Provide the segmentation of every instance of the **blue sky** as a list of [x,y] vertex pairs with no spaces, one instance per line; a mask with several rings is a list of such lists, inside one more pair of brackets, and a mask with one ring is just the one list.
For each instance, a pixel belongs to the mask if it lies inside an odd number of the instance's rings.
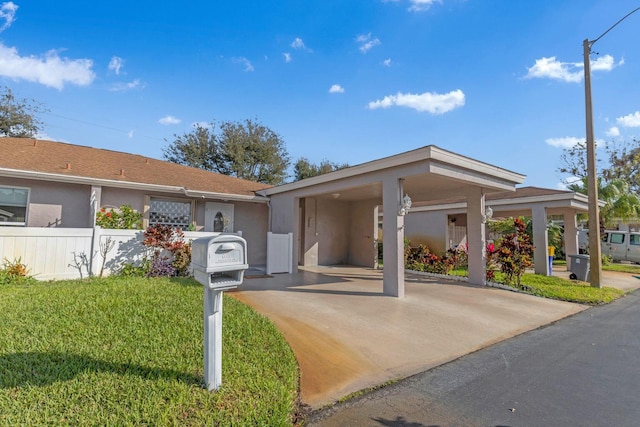
[[[41,117],[45,123],[44,138],[162,158],[162,147],[200,122],[257,119],[281,135],[293,160],[303,156],[316,163],[324,159],[353,165],[432,144],[527,175],[526,185],[556,188],[562,177],[556,172],[562,148],[585,138],[582,40],[595,38],[640,4],[639,0],[538,0],[532,3],[519,0],[367,0],[251,1],[137,2],[116,0],[101,2],[21,0],[0,3],[0,78],[18,97],[35,99],[51,110]],[[629,139],[640,135],[640,12],[631,16],[593,46],[592,71],[595,133],[598,140]]]

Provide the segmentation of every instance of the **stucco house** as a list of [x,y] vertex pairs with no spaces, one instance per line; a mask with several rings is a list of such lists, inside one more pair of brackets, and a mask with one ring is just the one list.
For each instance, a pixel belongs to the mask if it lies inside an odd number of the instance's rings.
[[[565,227],[575,223],[575,213],[586,209],[586,201],[574,193],[540,189],[515,189],[525,180],[523,175],[463,156],[432,145],[304,180],[274,187],[137,155],[63,143],[30,139],[0,138],[0,254],[3,236],[17,235],[16,226],[30,229],[35,234],[44,229],[94,229],[95,213],[100,208],[116,208],[126,203],[143,214],[143,225],[164,224],[204,232],[242,232],[247,241],[249,264],[263,267],[269,260],[268,232],[289,236],[289,250],[283,252],[293,270],[303,266],[347,264],[371,268],[376,267],[379,218],[382,212],[384,254],[383,287],[385,295],[404,296],[404,238],[426,232],[445,249],[451,223],[464,224],[469,256],[469,282],[485,284],[486,208],[490,205],[496,213],[533,216],[536,248],[546,248],[546,216],[557,212],[565,215]],[[92,245],[87,251],[96,253],[95,230]],[[536,264],[536,270],[545,275],[544,266]],[[73,243],[66,242],[67,251],[73,250]]]
[[255,193],[270,186],[138,155],[64,143],[22,138],[0,138],[0,213],[0,226],[52,227],[63,228],[93,228],[96,208],[117,208],[127,203],[143,215],[143,227],[153,224],[168,224],[185,230],[234,232],[240,230],[248,241],[248,257],[251,264],[264,265],[266,261],[266,242],[268,219],[267,198]]

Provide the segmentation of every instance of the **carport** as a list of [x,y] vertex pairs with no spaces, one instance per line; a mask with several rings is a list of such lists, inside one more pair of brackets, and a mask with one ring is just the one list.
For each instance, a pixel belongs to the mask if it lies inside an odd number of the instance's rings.
[[[535,274],[550,275],[547,253],[548,241],[547,226],[548,216],[562,216],[564,224],[565,253],[567,254],[567,267],[570,263],[568,255],[578,253],[577,213],[588,213],[588,199],[585,195],[565,190],[558,190],[534,187],[522,187],[513,192],[500,192],[487,195],[485,204],[493,210],[493,218],[526,216],[532,218],[533,243],[534,247]],[[457,239],[453,238],[451,229],[455,226],[465,228],[468,224],[466,201],[461,198],[451,198],[447,200],[420,203],[412,209],[411,213],[407,218],[407,234],[414,243],[423,243],[438,250],[448,249]]]
[[367,267],[375,267],[379,207],[385,212],[383,223],[383,294],[398,297],[404,296],[404,259],[405,213],[403,209],[407,194],[413,202],[432,202],[458,197],[466,202],[469,251],[469,281],[473,284],[485,284],[485,196],[498,192],[515,191],[515,185],[523,182],[525,176],[430,145],[422,148],[315,177],[263,190],[258,194],[270,197],[269,230],[274,233],[293,233],[292,263],[296,271],[298,265],[311,266],[344,264]]

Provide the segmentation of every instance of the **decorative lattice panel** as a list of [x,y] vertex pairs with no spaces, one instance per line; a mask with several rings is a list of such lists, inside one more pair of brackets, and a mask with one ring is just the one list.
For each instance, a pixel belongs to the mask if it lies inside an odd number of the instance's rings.
[[152,199],[150,202],[150,212],[149,219],[150,225],[160,224],[187,229],[191,223],[191,202],[180,202],[165,200],[156,200]]

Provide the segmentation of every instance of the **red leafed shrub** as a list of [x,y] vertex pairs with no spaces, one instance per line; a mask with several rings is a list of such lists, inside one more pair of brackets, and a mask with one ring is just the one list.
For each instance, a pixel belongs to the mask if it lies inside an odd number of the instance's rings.
[[504,280],[506,285],[513,285],[515,283],[519,288],[521,284],[521,278],[527,268],[533,266],[533,246],[529,236],[526,232],[526,226],[520,218],[514,218],[514,222],[515,232],[504,235],[500,242],[495,256],[497,262],[501,265],[501,270],[505,277]]
[[[147,274],[150,276],[165,276],[169,275],[182,276],[189,276],[188,270],[191,262],[191,244],[184,241],[184,234],[181,229],[172,227],[167,225],[155,225],[147,228],[144,233],[144,239],[143,244],[148,247],[153,249],[151,267],[151,271]],[[170,257],[165,254],[168,252],[172,255]],[[168,262],[172,268],[167,267]],[[158,269],[153,267],[158,265]]]

